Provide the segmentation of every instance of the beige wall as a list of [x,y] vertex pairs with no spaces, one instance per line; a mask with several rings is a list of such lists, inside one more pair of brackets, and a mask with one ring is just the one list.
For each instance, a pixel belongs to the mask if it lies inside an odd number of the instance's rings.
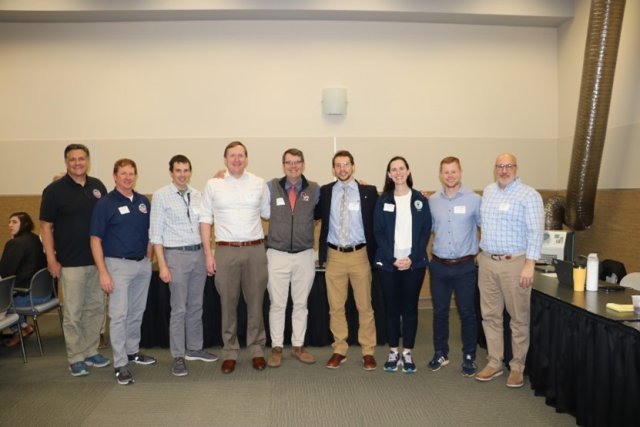
[[[556,28],[409,23],[252,21],[179,22],[4,24],[0,27],[0,94],[0,141],[3,151],[27,159],[28,180],[0,181],[0,194],[38,194],[51,175],[62,169],[62,148],[70,141],[85,141],[92,147],[95,174],[110,184],[110,169],[114,159],[128,155],[140,163],[139,191],[150,192],[166,182],[166,163],[170,155],[180,151],[193,158],[197,172],[192,183],[201,187],[212,169],[220,166],[223,145],[236,137],[249,142],[252,171],[268,177],[281,173],[278,162],[282,149],[294,144],[315,155],[308,160],[308,175],[322,182],[331,179],[329,160],[335,147],[354,149],[359,175],[379,186],[390,154],[405,154],[426,188],[437,186],[435,162],[447,153],[466,159],[469,183],[480,188],[491,179],[491,165],[497,151],[513,150],[529,161],[523,163],[522,173],[539,169],[541,173],[526,176],[537,187],[556,188],[555,165],[540,154],[554,152],[558,132]],[[348,113],[342,118],[321,115],[321,88],[335,86],[348,88]],[[25,176],[25,162],[9,163],[2,170],[8,176]]]
[[[562,190],[566,187],[590,0],[575,0],[575,18],[559,28],[420,23],[325,21],[224,21],[64,23],[28,24],[2,22],[0,29],[0,148],[3,160],[0,195],[36,195],[63,166],[62,149],[71,141],[85,142],[92,148],[93,173],[111,186],[111,165],[116,158],[128,156],[140,163],[139,191],[150,193],[167,181],[167,158],[180,151],[192,158],[195,169],[193,184],[200,188],[212,172],[222,166],[222,149],[230,139],[243,139],[250,147],[250,169],[265,178],[280,174],[280,152],[293,145],[307,152],[307,176],[323,183],[331,179],[329,161],[335,149],[350,148],[356,156],[357,176],[381,187],[385,165],[390,155],[404,154],[411,164],[417,187],[429,189],[437,188],[437,160],[450,153],[462,158],[467,186],[480,190],[491,178],[491,165],[496,153],[509,150],[519,155],[522,179],[539,189]],[[627,2],[599,188],[604,189],[639,189],[640,169],[634,164],[640,157],[640,58],[637,48],[640,33],[640,3]],[[614,218],[615,224],[599,222],[593,240],[577,238],[589,250],[600,244],[612,248],[626,241],[638,241],[640,229],[636,215],[610,216],[615,203],[596,210],[596,217]],[[347,88],[349,102],[346,117],[330,117],[321,115],[321,88],[337,86]]]

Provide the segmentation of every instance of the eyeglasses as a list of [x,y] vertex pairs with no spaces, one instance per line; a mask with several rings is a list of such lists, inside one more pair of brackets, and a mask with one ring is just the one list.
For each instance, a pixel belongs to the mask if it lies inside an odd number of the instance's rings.
[[344,168],[349,167],[353,164],[350,162],[345,162],[343,163],[334,163],[334,168]]
[[496,170],[509,170],[513,169],[517,167],[517,164],[514,164],[510,163],[508,164],[496,164],[495,167]]
[[283,164],[285,164],[287,166],[297,166],[302,164],[304,162],[301,160],[290,160],[288,161],[284,161]]

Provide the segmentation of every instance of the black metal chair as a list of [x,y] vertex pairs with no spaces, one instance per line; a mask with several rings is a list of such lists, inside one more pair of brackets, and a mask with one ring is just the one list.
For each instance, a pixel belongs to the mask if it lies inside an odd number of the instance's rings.
[[[35,273],[30,282],[29,289],[15,289],[29,294],[31,305],[24,307],[15,307],[15,311],[19,314],[33,317],[34,326],[41,355],[43,355],[43,350],[41,340],[41,336],[38,323],[38,316],[51,310],[57,308],[60,321],[61,330],[63,326],[62,312],[55,288],[55,280],[45,267]],[[46,296],[51,296],[51,299],[43,303],[34,303],[34,299],[40,298]]]
[[15,282],[15,276],[11,276],[0,279],[0,313],[4,313],[4,318],[0,319],[0,330],[11,326],[15,324],[18,326],[18,334],[20,338],[21,349],[24,363],[27,362],[25,349],[19,322],[19,316],[13,310],[13,290]]

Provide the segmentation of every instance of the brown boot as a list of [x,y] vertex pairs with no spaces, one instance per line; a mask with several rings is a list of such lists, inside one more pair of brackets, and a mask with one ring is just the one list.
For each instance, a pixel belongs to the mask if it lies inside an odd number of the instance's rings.
[[281,366],[282,360],[282,353],[283,351],[282,347],[272,347],[272,352],[268,360],[267,365],[272,368],[277,368],[277,367]]
[[292,349],[291,356],[306,364],[312,364],[316,362],[315,358],[312,354],[308,352],[302,347],[297,347],[293,346]]

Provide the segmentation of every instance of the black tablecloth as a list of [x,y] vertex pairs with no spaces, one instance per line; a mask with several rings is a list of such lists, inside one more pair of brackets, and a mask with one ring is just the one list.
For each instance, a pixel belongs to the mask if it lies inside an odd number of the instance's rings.
[[[170,291],[168,286],[160,280],[158,273],[154,272],[151,280],[145,313],[144,313],[140,346],[144,348],[160,347],[169,348]],[[330,345],[333,340],[329,325],[329,308],[327,298],[324,271],[318,270],[308,300],[308,322],[305,345],[318,347]],[[203,311],[204,347],[222,346],[220,311],[220,299],[214,284],[214,278],[209,276],[205,285]],[[386,342],[384,303],[381,287],[376,273],[374,271],[372,285],[372,303],[374,310],[378,345]],[[346,313],[349,329],[349,345],[357,345],[358,314],[351,289],[349,289],[349,295],[346,307]],[[246,346],[246,305],[241,295],[238,307],[238,338],[241,346]],[[285,331],[285,344],[290,344],[292,303],[290,298],[286,314]],[[268,292],[265,292],[264,309],[263,307],[265,326],[267,333],[267,345],[270,345],[268,312],[269,308]]]
[[622,323],[594,315],[583,309],[534,290],[531,302],[531,343],[527,363],[527,369],[531,383],[536,395],[545,396],[547,404],[555,407],[557,411],[571,413],[576,417],[577,424],[587,426],[640,426],[638,407],[640,403],[640,332]]

